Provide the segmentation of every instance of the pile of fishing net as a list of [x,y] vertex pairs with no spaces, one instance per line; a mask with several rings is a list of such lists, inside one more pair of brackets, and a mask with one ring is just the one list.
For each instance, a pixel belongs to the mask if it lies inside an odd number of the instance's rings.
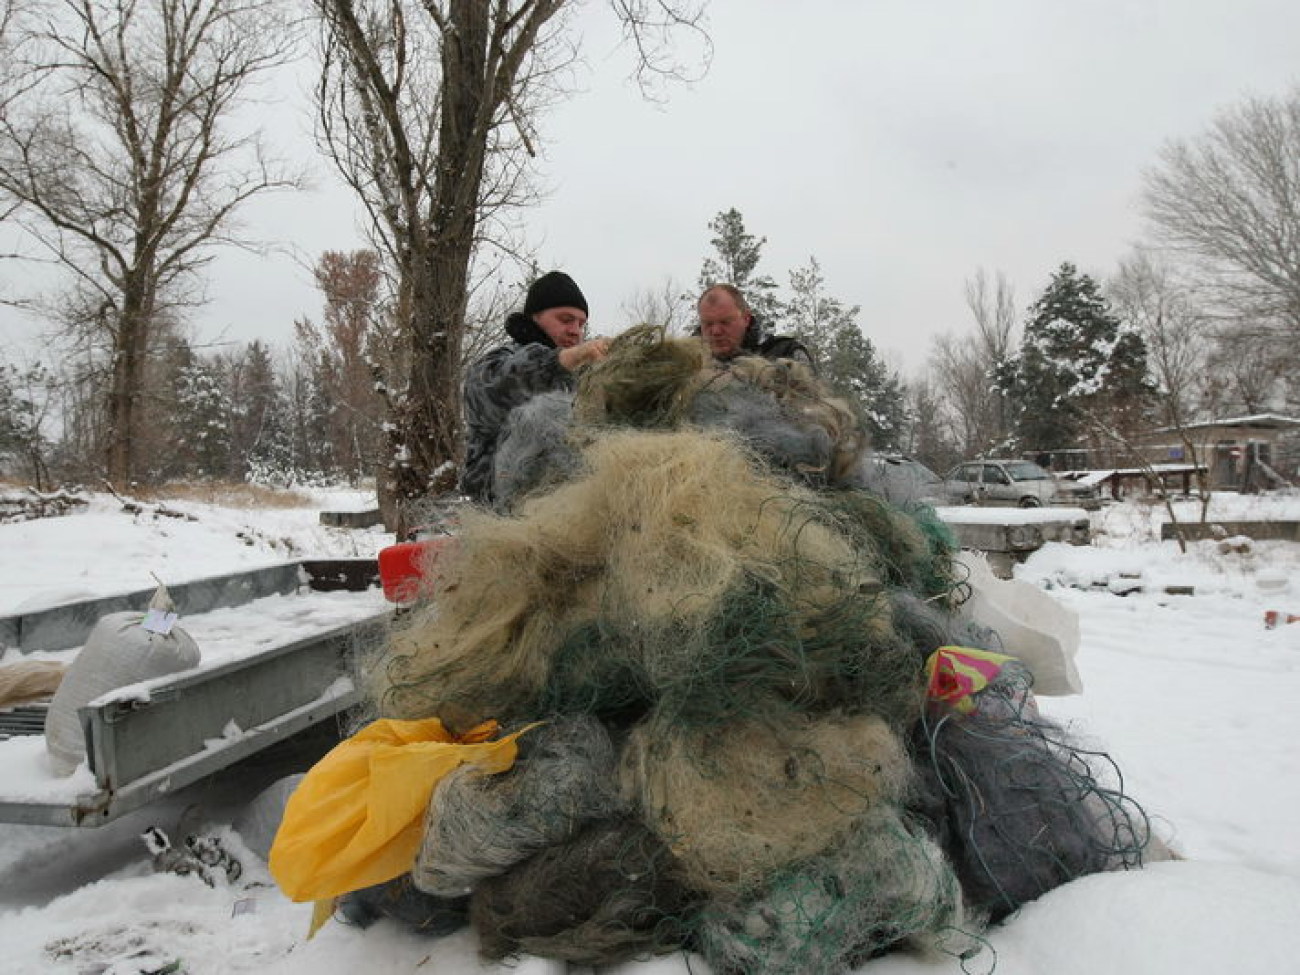
[[699,953],[717,973],[839,973],[898,946],[961,953],[977,949],[979,927],[1075,876],[1139,863],[1147,832],[1144,817],[1097,761],[1034,711],[1028,671],[996,653],[970,659],[983,676],[960,694],[936,691],[940,677],[958,675],[968,658],[953,656],[947,670],[925,661],[942,646],[1004,651],[997,634],[956,613],[964,591],[951,536],[929,508],[906,510],[852,486],[864,444],[854,416],[798,364],[743,360],[723,370],[705,360],[699,345],[640,329],[617,341],[611,357],[584,377],[575,400],[543,398],[515,415],[495,483],[503,511],[464,515],[453,555],[440,561],[434,598],[412,610],[371,669],[371,696],[384,719],[440,719],[453,734],[493,721],[520,734],[514,766],[495,774],[465,763],[436,784],[411,872],[364,896],[394,917],[466,917],[489,959],[528,953],[593,966],[684,948]]
[[716,366],[699,340],[666,339],[660,330],[644,325],[618,337],[608,357],[582,373],[577,394],[555,392],[538,396],[511,413],[494,458],[493,493],[499,508],[509,510],[528,494],[544,491],[581,470],[581,449],[610,425],[638,429],[724,429],[756,455],[762,464],[815,488],[861,485],[866,441],[858,420],[846,403],[829,395],[810,368],[798,361],[740,357],[724,368]]

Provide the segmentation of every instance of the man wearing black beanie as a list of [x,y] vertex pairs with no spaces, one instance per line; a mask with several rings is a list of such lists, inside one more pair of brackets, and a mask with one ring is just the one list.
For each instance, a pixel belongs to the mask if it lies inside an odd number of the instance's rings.
[[514,343],[495,348],[469,367],[464,382],[464,406],[467,431],[466,458],[461,479],[461,490],[475,500],[490,503],[494,457],[508,412],[542,392],[574,389],[574,371],[607,355],[609,339],[599,338],[583,342],[588,312],[587,301],[573,279],[563,271],[551,271],[538,278],[528,289],[523,311],[509,314],[504,328]]

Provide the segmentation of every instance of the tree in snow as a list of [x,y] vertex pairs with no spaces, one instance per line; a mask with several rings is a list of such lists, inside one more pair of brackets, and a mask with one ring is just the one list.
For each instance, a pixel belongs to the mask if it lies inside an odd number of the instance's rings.
[[857,323],[860,306],[848,306],[826,293],[824,277],[816,257],[810,257],[808,266],[790,271],[790,299],[781,305],[785,327],[808,347],[817,363],[820,376],[833,391],[849,400],[859,413],[870,433],[873,445],[879,449],[899,449],[903,433],[905,410],[905,392],[902,380],[882,363],[873,344],[862,332]]
[[232,405],[217,364],[196,357],[177,374],[175,394],[177,409],[173,426],[175,454],[186,474],[209,478],[226,477],[230,462]]
[[731,284],[740,290],[757,319],[770,331],[776,331],[782,319],[782,305],[777,296],[778,283],[768,275],[759,273],[758,267],[767,239],[754,236],[746,230],[743,215],[734,207],[717,214],[707,227],[713,235],[710,240],[716,255],[704,258],[698,280],[698,294],[719,283]]
[[[577,4],[568,0],[311,0],[319,26],[321,60],[317,100],[322,145],[363,206],[392,291],[391,324],[400,347],[401,373],[384,377],[389,406],[385,463],[378,485],[386,525],[401,534],[408,526],[407,510],[427,495],[452,486],[461,452],[460,382],[471,297],[484,249],[515,250],[509,218],[534,198],[530,183],[543,111],[562,93],[580,35],[570,16]],[[698,0],[622,0],[612,6],[637,57],[637,79],[645,83],[682,74],[670,39],[682,33],[706,40]]]
[[992,378],[995,368],[1011,354],[1016,323],[1014,289],[1005,275],[999,271],[992,282],[982,268],[966,284],[966,301],[976,328],[957,335],[947,334],[935,338],[928,365],[935,381],[934,392],[941,406],[940,416],[961,459],[1001,452],[1011,431],[1010,412],[1004,393],[993,386]]
[[333,437],[334,407],[329,394],[331,363],[328,356],[323,356],[313,342],[304,338],[301,321],[295,323],[297,339],[285,383],[285,394],[290,420],[291,470],[306,474],[337,474],[340,470]]
[[51,487],[46,458],[49,445],[43,429],[51,377],[40,364],[21,369],[9,363],[0,363],[0,473],[15,473],[30,478],[36,488],[42,490]]
[[1147,376],[1147,350],[1141,334],[1115,317],[1096,282],[1067,261],[1054,273],[1046,290],[1030,308],[1020,348],[995,369],[994,384],[1008,396],[1015,414],[1015,431],[1020,451],[1045,451],[1078,446],[1082,440],[1095,443],[1092,431],[1102,427],[1127,432],[1142,422],[1155,388]]
[[1136,250],[1121,261],[1117,273],[1108,281],[1107,290],[1112,306],[1125,320],[1140,331],[1147,347],[1150,376],[1157,390],[1158,423],[1178,428],[1196,419],[1201,409],[1220,400],[1215,390],[1216,381],[1208,366],[1213,351],[1212,324],[1193,299],[1190,289],[1180,281],[1173,266],[1148,250]]
[[665,276],[657,287],[643,287],[621,303],[620,311],[628,325],[644,324],[654,324],[664,327],[668,335],[689,335],[697,326],[698,322],[695,303],[696,296],[685,293],[684,287],[671,276]]
[[0,111],[0,193],[17,204],[22,237],[66,271],[68,283],[65,323],[103,351],[101,452],[109,478],[125,482],[145,472],[138,460],[147,452],[150,360],[158,353],[160,333],[186,307],[200,301],[200,273],[216,247],[241,239],[234,218],[244,202],[267,191],[299,185],[297,178],[269,160],[253,113],[239,114],[256,81],[289,58],[294,35],[289,7],[274,0],[154,0],[148,4],[115,0],[51,0],[23,27],[19,63],[5,65],[20,87]]
[[323,319],[319,326],[307,319],[296,322],[298,342],[306,349],[318,373],[317,381],[330,405],[328,434],[335,463],[353,480],[376,471],[382,458],[384,402],[377,390],[380,363],[384,358],[384,336],[386,321],[381,305],[381,270],[379,256],[373,249],[349,252],[325,251],[316,264],[315,279],[324,300]]
[[945,471],[968,456],[957,447],[949,435],[949,426],[946,419],[944,399],[933,377],[923,377],[906,384],[905,425],[899,447],[901,451],[937,471]]
[[824,276],[819,262],[811,255],[807,266],[789,271],[790,299],[781,304],[786,328],[808,347],[827,378],[832,377],[831,360],[840,333],[847,328],[857,330],[856,320],[861,306],[846,306],[838,299],[826,293]]
[[254,340],[226,364],[232,413],[230,461],[232,477],[243,479],[256,471],[262,481],[267,471],[284,472],[292,467],[292,458],[288,406],[269,348],[259,340]]
[[1170,142],[1162,151],[1159,166],[1147,174],[1145,191],[1146,215],[1161,241],[1198,260],[1213,282],[1220,304],[1248,331],[1272,330],[1287,338],[1274,352],[1294,351],[1300,334],[1300,87],[1281,98],[1251,98],[1221,113],[1206,132],[1194,139]]

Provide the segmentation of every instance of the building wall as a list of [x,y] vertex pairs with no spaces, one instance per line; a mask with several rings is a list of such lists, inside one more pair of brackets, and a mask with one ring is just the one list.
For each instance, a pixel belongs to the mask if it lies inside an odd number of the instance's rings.
[[[1260,464],[1276,470],[1277,443],[1281,437],[1290,432],[1289,428],[1250,427],[1238,425],[1218,424],[1184,431],[1196,454],[1196,461],[1209,464],[1211,488],[1215,490],[1255,491],[1277,486]],[[1152,463],[1183,463],[1191,461],[1183,441],[1175,432],[1161,431],[1138,438],[1147,460]]]

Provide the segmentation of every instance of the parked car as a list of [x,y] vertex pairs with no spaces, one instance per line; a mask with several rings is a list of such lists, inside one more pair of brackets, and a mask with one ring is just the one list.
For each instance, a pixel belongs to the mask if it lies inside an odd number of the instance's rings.
[[864,484],[867,489],[891,502],[898,504],[916,502],[934,505],[952,504],[942,478],[922,463],[902,455],[872,452],[864,461],[862,471]]
[[950,471],[944,481],[946,493],[958,503],[976,503],[1014,505],[1034,507],[1058,503],[1063,497],[1052,474],[1040,466],[1030,461],[1014,459],[983,459],[964,463]]
[[1102,497],[1099,485],[1108,472],[1082,470],[1055,473],[1060,502],[1078,506],[1090,510],[1098,510],[1101,506]]

